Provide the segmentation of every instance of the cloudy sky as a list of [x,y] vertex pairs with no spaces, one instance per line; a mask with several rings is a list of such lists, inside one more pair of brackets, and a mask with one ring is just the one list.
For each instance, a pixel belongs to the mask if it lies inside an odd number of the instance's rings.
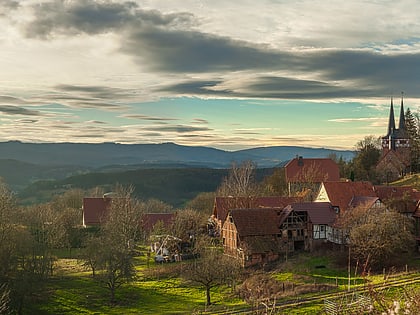
[[263,0],[259,1],[185,0],[107,1],[91,0],[0,0],[0,141],[17,140],[28,142],[92,142],[149,143],[173,142],[185,145],[202,145],[231,150],[258,146],[289,145],[350,149],[367,135],[383,135],[386,131],[390,100],[393,95],[398,120],[401,92],[404,91],[404,106],[415,112],[420,108],[420,3],[416,0],[387,1]]

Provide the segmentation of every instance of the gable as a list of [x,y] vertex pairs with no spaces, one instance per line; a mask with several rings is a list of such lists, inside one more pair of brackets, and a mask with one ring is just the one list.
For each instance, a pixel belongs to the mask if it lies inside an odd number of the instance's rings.
[[324,202],[329,201],[332,205],[340,208],[340,211],[345,211],[351,206],[351,202],[354,198],[359,196],[368,197],[377,197],[374,187],[370,182],[362,181],[357,182],[345,181],[341,181],[337,182],[324,182],[321,187],[320,191],[318,195],[315,199],[316,202]]

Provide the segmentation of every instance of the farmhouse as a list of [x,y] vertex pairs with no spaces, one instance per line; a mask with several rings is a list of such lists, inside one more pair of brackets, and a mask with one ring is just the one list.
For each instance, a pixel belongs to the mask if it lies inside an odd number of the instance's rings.
[[230,210],[224,223],[222,229],[222,238],[225,254],[236,258],[240,260],[243,266],[261,265],[278,259],[283,256],[287,257],[288,254],[300,250],[311,251],[314,247],[326,242],[326,227],[334,221],[336,214],[329,203],[294,203],[284,208],[269,208],[235,209]]
[[216,197],[215,199],[212,218],[215,222],[216,235],[220,235],[220,232],[225,221],[228,213],[232,209],[239,209],[262,208],[283,208],[289,204],[295,202],[301,201],[301,198],[295,197]]
[[395,209],[400,213],[405,215],[409,217],[412,217],[417,207],[418,202],[420,199],[420,192],[417,190],[409,186],[374,186],[375,191],[379,199],[389,208]]

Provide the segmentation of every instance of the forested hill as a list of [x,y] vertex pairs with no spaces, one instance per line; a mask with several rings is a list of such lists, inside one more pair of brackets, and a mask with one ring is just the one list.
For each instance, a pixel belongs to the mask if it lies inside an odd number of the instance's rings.
[[12,141],[0,143],[0,177],[9,187],[21,196],[36,201],[47,201],[51,195],[69,187],[78,188],[88,188],[99,186],[110,188],[117,183],[127,183],[135,185],[141,197],[162,199],[172,204],[178,205],[198,192],[205,191],[214,191],[234,161],[239,163],[246,160],[250,160],[256,163],[258,169],[270,169],[288,161],[297,155],[309,158],[328,157],[331,153],[348,160],[353,157],[354,152],[298,147],[265,147],[231,152],[207,147],[193,147],[177,145],[172,143],[156,144],[140,144],[128,145],[111,143],[91,144],[61,143],[25,143]]
[[258,167],[273,167],[298,155],[308,158],[326,157],[331,154],[336,154],[337,158],[341,156],[345,159],[352,159],[354,151],[333,150],[321,148],[309,148],[293,146],[285,146],[263,147],[245,150],[233,151],[226,151],[214,148],[195,146],[183,146],[172,143],[154,144],[127,144],[105,143],[94,144],[82,143],[24,143],[16,141],[9,142],[0,142],[0,160],[10,159],[33,164],[50,166],[65,165],[73,165],[97,168],[109,165],[134,165],[179,164],[193,166],[217,168],[229,168],[233,160],[239,162],[246,160],[250,160],[256,163]]

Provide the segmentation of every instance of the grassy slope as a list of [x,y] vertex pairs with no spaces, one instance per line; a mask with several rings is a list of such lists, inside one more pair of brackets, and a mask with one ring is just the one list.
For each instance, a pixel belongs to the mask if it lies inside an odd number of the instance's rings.
[[[78,264],[76,259],[59,259],[55,276],[48,285],[50,295],[40,303],[32,305],[27,313],[34,314],[137,314],[191,314],[195,312],[205,310],[205,292],[202,288],[185,283],[180,278],[171,276],[159,269],[172,267],[174,264],[159,266],[152,263],[148,267],[145,259],[140,257],[137,264],[138,276],[137,281],[126,285],[117,290],[118,305],[109,305],[109,292],[92,279],[91,273],[85,270]],[[223,287],[212,290],[212,300],[215,305],[211,309],[222,309],[245,306],[244,302],[232,296],[230,288]]]
[[[136,282],[122,287],[117,291],[118,304],[113,306],[109,304],[107,290],[92,279],[91,275],[78,264],[76,259],[59,259],[54,278],[48,283],[49,295],[44,295],[42,300],[27,310],[26,314],[165,314],[192,314],[205,311],[205,292],[203,288],[186,283],[178,277],[171,275],[169,268],[182,266],[174,264],[162,265],[148,264],[143,256],[137,259],[138,278]],[[316,296],[328,287],[328,292],[335,294],[347,291],[348,279],[347,268],[335,265],[332,258],[328,255],[320,256],[312,256],[308,253],[292,257],[288,262],[280,264],[278,268],[269,273],[281,283],[293,284],[293,289],[284,293],[278,301],[287,301],[300,299],[305,297]],[[247,307],[245,302],[235,297],[230,288],[223,287],[212,291],[212,301],[216,304],[209,308],[205,314],[213,314],[218,311],[238,309],[242,309]],[[323,311],[323,304],[321,300],[307,305],[282,310],[290,314],[319,313]],[[351,273],[351,289],[363,284],[364,280],[353,267]],[[383,281],[383,274],[370,276],[369,280],[375,283]],[[419,259],[410,262],[410,268],[418,269],[420,265]]]
[[412,174],[414,175],[410,175],[406,176],[402,179],[394,182],[389,185],[398,186],[412,186],[412,187],[417,189],[420,190],[420,174]]

